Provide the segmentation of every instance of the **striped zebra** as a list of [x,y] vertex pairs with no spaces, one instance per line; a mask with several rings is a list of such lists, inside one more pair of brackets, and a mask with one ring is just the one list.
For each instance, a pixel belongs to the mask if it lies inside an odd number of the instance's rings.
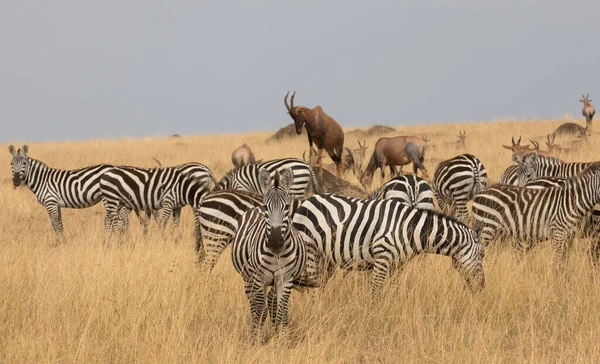
[[381,200],[385,199],[396,198],[403,202],[407,206],[415,208],[424,209],[435,210],[434,197],[432,190],[428,182],[419,176],[408,174],[410,175],[401,175],[392,179],[384,184],[367,198],[375,200]]
[[272,286],[266,298],[271,318],[276,328],[288,326],[288,300],[295,280],[300,278],[305,269],[307,257],[305,244],[293,226],[289,216],[290,200],[290,189],[293,185],[294,173],[288,168],[275,172],[272,179],[269,170],[261,168],[259,174],[261,189],[265,191],[263,205],[246,211],[240,218],[238,231],[232,243],[232,258],[234,267],[243,278],[246,295],[249,301],[253,324],[251,329],[255,335],[266,319],[265,295],[269,286]]
[[346,269],[372,269],[372,290],[375,295],[380,291],[388,271],[394,263],[405,264],[416,255],[427,253],[450,256],[454,267],[465,279],[472,290],[477,291],[485,286],[483,266],[484,250],[473,230],[464,224],[452,218],[431,210],[414,209],[395,199],[383,200],[363,200],[335,194],[320,194],[311,196],[300,207],[293,218],[294,226],[300,233],[308,244],[314,244],[328,262],[330,268],[336,266]]
[[261,188],[259,178],[259,172],[260,168],[264,168],[270,172],[272,177],[275,171],[290,167],[294,176],[294,182],[290,189],[290,193],[293,198],[302,198],[306,195],[309,184],[313,184],[313,190],[317,193],[321,193],[321,187],[318,182],[312,167],[302,160],[295,158],[286,158],[262,162],[258,162],[242,166],[241,168],[229,171],[215,186],[215,190],[228,189],[243,190],[255,193],[262,196],[264,192]]
[[[523,159],[518,154],[513,152],[512,156],[514,161],[518,164],[514,165],[511,165],[504,170],[500,177],[499,183],[503,184],[519,186],[523,186],[526,182],[537,178],[537,175],[534,170],[523,165]],[[536,153],[537,157],[537,151],[532,153]]]
[[49,215],[58,242],[63,241],[63,225],[61,215],[61,208],[86,208],[96,205],[101,199],[99,187],[99,181],[102,175],[114,166],[109,164],[101,164],[73,170],[64,170],[52,168],[40,161],[28,156],[28,146],[24,145],[21,149],[16,150],[11,144],[8,149],[12,156],[11,166],[14,188],[24,184],[33,192],[39,203],[45,207]]
[[539,242],[551,239],[555,253],[555,265],[558,271],[562,272],[571,241],[580,221],[587,215],[600,200],[600,163],[593,163],[580,174],[567,180],[560,187],[542,188],[523,188],[501,184],[493,186],[485,190],[475,197],[472,210],[475,221],[475,227],[484,245],[499,237],[511,237],[516,240],[515,245],[518,250],[526,252]]
[[522,186],[526,183],[537,178],[544,177],[557,177],[568,178],[576,176],[593,163],[591,162],[580,162],[566,163],[557,158],[542,156],[535,152],[525,155],[522,159],[514,155],[512,156],[519,165],[510,167],[516,167],[510,179],[500,183]]
[[479,159],[470,154],[463,154],[442,162],[436,168],[434,174],[432,187],[439,206],[441,210],[446,212],[450,215],[461,219],[464,223],[468,223],[469,219],[467,203],[471,199],[487,186],[487,172],[484,166]]
[[[253,208],[263,205],[263,198],[256,194],[250,192],[239,190],[218,190],[210,193],[202,200],[202,204],[195,210],[196,251],[198,256],[198,263],[202,262],[210,270],[212,270],[221,254],[232,241],[237,231],[240,216],[245,212]],[[291,199],[289,212],[291,217],[303,201],[300,199]]]
[[138,214],[142,211],[146,211],[146,218],[142,220],[144,227],[144,234],[147,232],[150,214],[154,210],[162,209],[162,216],[159,221],[159,225],[164,229],[171,213],[187,205],[192,205],[195,211],[197,205],[210,190],[211,180],[204,175],[199,178],[193,172],[185,173],[175,168],[150,168],[122,167],[113,168],[104,173],[100,179],[100,191],[106,211],[105,228],[108,238],[116,230],[120,228],[122,233],[128,230],[128,221],[127,217],[132,210]]

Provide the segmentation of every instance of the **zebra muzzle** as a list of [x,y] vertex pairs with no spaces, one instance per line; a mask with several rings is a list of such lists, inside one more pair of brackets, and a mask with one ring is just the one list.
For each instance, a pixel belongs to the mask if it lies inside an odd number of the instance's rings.
[[283,237],[281,229],[281,227],[273,227],[270,234],[268,238],[267,245],[268,249],[272,251],[274,254],[278,255],[283,249]]
[[20,186],[21,184],[21,180],[18,175],[14,175],[16,176],[13,176],[13,184],[14,188],[16,188]]

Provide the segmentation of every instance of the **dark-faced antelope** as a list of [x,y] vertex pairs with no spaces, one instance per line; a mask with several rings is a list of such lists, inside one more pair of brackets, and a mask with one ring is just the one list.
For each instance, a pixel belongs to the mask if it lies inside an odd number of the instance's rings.
[[385,168],[389,166],[392,175],[396,174],[395,166],[402,166],[413,162],[413,172],[415,175],[420,168],[424,178],[428,178],[427,171],[423,164],[424,160],[424,152],[425,142],[421,137],[415,136],[399,136],[390,138],[384,137],[379,139],[375,145],[373,153],[365,170],[359,178],[364,189],[368,189],[371,185],[375,170],[379,168],[381,173],[381,179],[385,178]]
[[[289,106],[288,103],[289,90],[284,99],[284,103],[295,124],[297,134],[301,134],[303,126],[305,127],[308,135],[308,140],[310,148],[315,143],[317,147],[319,156],[321,156],[324,148],[336,165],[338,178],[342,178],[342,155],[344,147],[344,134],[340,125],[332,118],[325,113],[319,105],[311,109],[304,106],[294,106],[295,91],[291,97]],[[318,162],[321,163],[323,159],[319,158]],[[318,167],[323,167],[320,163]]]
[[232,156],[232,162],[235,169],[239,168],[244,165],[250,164],[256,162],[255,157],[250,147],[245,143],[233,151]]
[[508,149],[515,153],[520,157],[522,157],[526,154],[530,153],[532,151],[529,144],[525,145],[520,145],[521,139],[521,135],[519,138],[517,142],[515,144],[514,137],[513,135],[511,142],[512,140],[512,146],[505,145],[501,145],[504,147],[502,148]]

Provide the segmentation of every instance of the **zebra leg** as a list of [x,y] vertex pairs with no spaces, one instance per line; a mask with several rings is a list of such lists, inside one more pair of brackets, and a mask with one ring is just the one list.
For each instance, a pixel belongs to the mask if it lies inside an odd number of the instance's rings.
[[122,205],[119,207],[118,214],[118,234],[122,237],[123,237],[127,234],[129,234],[129,229],[130,225],[129,220],[129,216],[132,210]]
[[[380,293],[385,279],[388,273],[390,265],[390,261],[385,257],[375,257],[375,261],[374,261],[371,280],[372,288],[372,292],[373,296],[378,296]],[[373,245],[375,246],[377,243],[376,241]]]
[[[198,258],[197,262],[200,263],[204,260],[205,256],[205,251],[202,232],[201,225],[199,218],[199,217],[196,213],[195,220],[195,249],[198,256]],[[212,266],[211,265],[210,270],[212,270]]]
[[61,210],[57,203],[49,203],[45,205],[50,218],[52,226],[56,236],[56,244],[61,244],[64,240],[64,236],[63,232],[64,230],[62,222]]
[[175,243],[179,243],[182,237],[181,232],[179,228],[180,220],[182,209],[183,208],[174,208],[173,211],[173,219],[175,238]]
[[220,256],[226,248],[229,245],[230,241],[223,238],[216,241],[211,240],[207,238],[206,245],[206,250],[205,261],[206,265],[211,272],[216,264],[216,263]]
[[568,251],[569,247],[568,240],[568,236],[562,231],[553,231],[552,236],[552,245],[555,253],[554,257],[555,271],[558,273],[564,273],[565,269],[565,265],[567,261],[568,257]]
[[289,298],[293,285],[292,281],[287,282],[277,282],[276,286],[271,289],[276,291],[276,313],[275,327],[278,332],[281,326],[281,333],[285,336],[287,332],[287,328],[289,324],[288,313],[288,306]]
[[271,322],[274,328],[276,328],[277,322],[276,317],[277,319],[277,298],[276,291],[275,287],[272,287],[269,291],[267,297],[267,303],[269,311]]
[[267,312],[267,308],[265,305],[265,288],[258,282],[254,281],[245,281],[245,292],[250,304],[250,309],[252,317],[252,336],[254,340],[258,337],[259,331],[263,324],[266,318]]

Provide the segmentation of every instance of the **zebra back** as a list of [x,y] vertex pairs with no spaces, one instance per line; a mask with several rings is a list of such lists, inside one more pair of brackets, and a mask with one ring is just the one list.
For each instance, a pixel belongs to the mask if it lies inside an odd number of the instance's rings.
[[238,189],[256,193],[262,196],[264,192],[261,187],[259,181],[259,172],[260,168],[265,168],[273,178],[275,171],[291,168],[294,177],[294,181],[293,185],[290,189],[290,196],[297,198],[305,197],[309,185],[312,183],[315,193],[321,193],[321,187],[311,166],[299,159],[295,158],[286,158],[263,162],[258,162],[242,166],[241,168],[231,170],[216,184],[215,189]]
[[395,177],[381,186],[378,190],[373,192],[368,198],[378,200],[396,198],[401,201],[407,206],[417,208],[435,210],[434,198],[432,190],[428,182],[419,176],[409,174]]

